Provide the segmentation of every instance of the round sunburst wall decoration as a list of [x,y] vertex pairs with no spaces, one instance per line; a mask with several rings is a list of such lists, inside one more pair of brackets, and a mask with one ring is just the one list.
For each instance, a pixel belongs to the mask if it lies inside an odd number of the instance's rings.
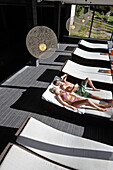
[[52,56],[56,50],[57,46],[57,38],[54,32],[54,31],[49,28],[45,26],[37,26],[33,28],[28,32],[26,39],[26,44],[27,48],[31,55],[35,57],[35,58],[44,59],[48,58]]
[[88,20],[89,22],[92,16],[92,14],[93,13],[89,12],[88,13],[80,15],[79,17],[75,16],[68,18],[66,22],[66,27],[67,31],[71,32],[73,35],[76,31],[77,33],[82,25],[84,26],[87,26]]

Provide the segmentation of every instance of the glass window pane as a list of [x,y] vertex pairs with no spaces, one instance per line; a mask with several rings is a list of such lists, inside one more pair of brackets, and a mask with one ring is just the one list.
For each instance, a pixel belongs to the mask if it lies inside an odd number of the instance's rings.
[[93,11],[91,6],[85,5],[79,5],[75,6],[75,15],[70,17],[67,22],[66,25],[67,28],[69,32],[69,35],[72,36],[88,37],[89,37],[90,28],[91,24],[92,15]]
[[96,6],[94,17],[93,22],[91,33],[91,36],[89,37],[94,38],[103,39],[107,39],[109,40],[111,36],[111,34],[113,30],[113,7],[111,6]]

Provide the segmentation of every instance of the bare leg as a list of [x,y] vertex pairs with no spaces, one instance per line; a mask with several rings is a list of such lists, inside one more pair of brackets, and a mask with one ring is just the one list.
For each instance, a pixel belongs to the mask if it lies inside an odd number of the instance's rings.
[[91,94],[90,97],[94,99],[100,100],[113,103],[113,99],[105,99],[95,95]]
[[103,108],[110,108],[112,106],[106,106],[101,104],[95,103],[94,104],[96,105]]
[[85,81],[86,82],[91,86],[94,91],[100,91],[100,89],[96,89],[93,84],[91,80],[89,79],[91,78],[86,78]]
[[76,107],[83,105],[87,105],[97,109],[97,110],[105,112],[106,110],[107,112],[106,108],[103,108],[103,106],[93,103],[91,100],[87,99],[82,99],[78,101],[77,101],[72,105]]

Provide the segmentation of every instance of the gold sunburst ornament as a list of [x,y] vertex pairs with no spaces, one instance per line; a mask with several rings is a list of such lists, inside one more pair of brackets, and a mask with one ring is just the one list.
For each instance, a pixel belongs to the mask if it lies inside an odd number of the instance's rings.
[[[68,18],[68,20],[66,22],[66,27],[67,31],[68,31],[73,34],[73,33],[77,32],[80,28],[79,20],[81,19],[79,19],[75,16]],[[70,24],[73,20],[73,22],[70,26]]]
[[85,23],[85,19],[80,20],[83,22],[81,23]]
[[71,28],[73,31],[75,29],[75,25],[72,25]]
[[45,51],[47,48],[46,44],[42,43],[39,45],[39,49],[42,51]]

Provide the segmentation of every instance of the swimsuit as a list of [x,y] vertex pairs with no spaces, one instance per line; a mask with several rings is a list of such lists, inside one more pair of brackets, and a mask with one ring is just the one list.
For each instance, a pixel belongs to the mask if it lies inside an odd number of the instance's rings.
[[83,81],[82,82],[75,92],[81,96],[88,97],[90,97],[91,94],[85,91],[87,86],[87,82]]
[[[61,95],[61,96],[63,100],[63,101],[67,98],[68,94],[66,91],[65,93]],[[78,102],[78,99],[75,95],[75,98],[73,102],[72,103],[72,104],[76,102],[77,100]]]
[[75,95],[75,98],[73,102],[72,103],[72,104],[77,101],[78,101],[78,99]]
[[73,107],[74,105],[74,103],[79,100],[78,99],[75,95],[75,98],[73,102],[72,103]]
[[63,99],[64,101],[67,97],[68,93],[66,91],[65,94],[61,95],[61,96]]

